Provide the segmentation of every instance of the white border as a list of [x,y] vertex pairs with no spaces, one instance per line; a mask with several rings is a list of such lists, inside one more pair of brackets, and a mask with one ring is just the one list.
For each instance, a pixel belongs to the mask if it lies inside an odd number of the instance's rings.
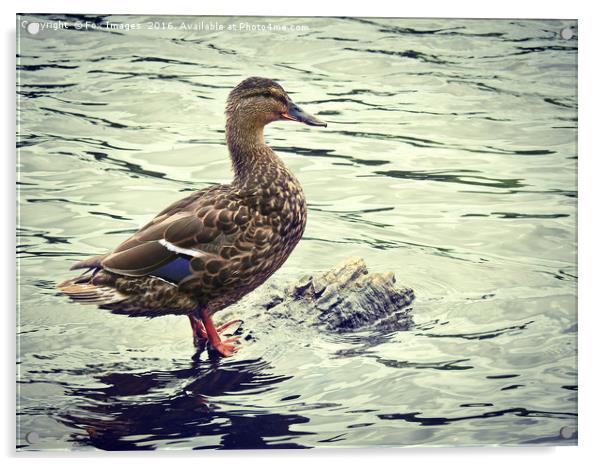
[[[3,193],[5,222],[0,231],[2,238],[2,266],[0,278],[5,304],[3,311],[5,336],[4,379],[2,383],[2,435],[4,455],[10,464],[18,458],[24,465],[39,458],[48,465],[85,461],[89,465],[101,464],[108,459],[127,461],[129,466],[141,464],[158,464],[169,460],[185,463],[237,461],[246,464],[304,464],[308,461],[343,462],[347,465],[362,464],[371,459],[381,462],[410,462],[471,465],[482,465],[486,460],[487,466],[546,462],[546,466],[573,464],[591,464],[596,462],[600,414],[599,335],[601,327],[599,298],[596,292],[600,285],[600,245],[602,237],[597,218],[602,215],[599,173],[602,154],[600,138],[600,114],[602,107],[600,96],[601,17],[594,1],[543,1],[505,0],[501,2],[469,1],[465,0],[400,2],[389,0],[373,0],[353,4],[349,1],[328,3],[322,0],[296,0],[228,1],[210,2],[172,0],[161,2],[110,0],[83,5],[82,0],[20,0],[17,5],[2,4],[4,71],[2,75],[5,107],[0,115],[4,137]],[[558,18],[579,20],[579,395],[579,447],[513,448],[368,449],[344,450],[217,452],[213,451],[173,453],[155,452],[149,454],[135,453],[63,454],[14,452],[15,435],[14,420],[14,362],[15,358],[14,335],[14,229],[15,225],[14,162],[15,117],[14,56],[15,14],[26,12],[98,13],[240,15],[451,17],[488,18]]]

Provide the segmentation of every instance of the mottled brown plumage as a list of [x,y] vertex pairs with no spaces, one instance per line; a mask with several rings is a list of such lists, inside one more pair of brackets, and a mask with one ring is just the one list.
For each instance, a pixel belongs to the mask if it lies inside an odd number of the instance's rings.
[[214,313],[232,304],[261,284],[284,263],[302,236],[306,221],[306,203],[300,183],[279,158],[263,141],[263,128],[270,122],[286,119],[298,121],[314,126],[327,125],[298,108],[276,82],[263,78],[247,78],[229,94],[226,110],[226,138],[234,170],[234,179],[231,184],[212,186],[198,191],[166,208],[131,237],[108,253],[77,263],[73,269],[88,268],[84,274],[59,285],[60,290],[75,300],[95,304],[119,314],[152,317],[169,314],[189,315],[197,339],[205,339],[222,354],[229,355],[236,349],[228,342],[221,342],[210,319]]

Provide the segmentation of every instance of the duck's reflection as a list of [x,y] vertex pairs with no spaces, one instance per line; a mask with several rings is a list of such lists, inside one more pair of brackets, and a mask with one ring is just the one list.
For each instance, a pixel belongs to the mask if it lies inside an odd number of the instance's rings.
[[194,358],[190,366],[168,371],[134,372],[110,372],[95,378],[100,382],[99,387],[72,389],[70,394],[77,402],[70,410],[60,416],[60,421],[82,433],[73,435],[73,442],[106,450],[126,450],[153,449],[159,447],[246,449],[267,448],[305,448],[296,441],[310,432],[290,431],[290,425],[309,422],[308,418],[294,414],[282,414],[237,403],[238,396],[233,396],[230,404],[227,396],[246,394],[258,396],[291,377],[269,374],[270,366],[263,360],[234,362],[215,360],[204,361]]

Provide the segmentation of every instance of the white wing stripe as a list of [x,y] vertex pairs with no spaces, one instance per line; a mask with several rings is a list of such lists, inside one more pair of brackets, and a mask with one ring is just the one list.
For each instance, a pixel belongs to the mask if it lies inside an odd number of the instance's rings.
[[169,250],[177,253],[195,257],[202,256],[203,252],[191,249],[181,248],[171,243],[164,239],[160,239],[159,242],[160,244]]

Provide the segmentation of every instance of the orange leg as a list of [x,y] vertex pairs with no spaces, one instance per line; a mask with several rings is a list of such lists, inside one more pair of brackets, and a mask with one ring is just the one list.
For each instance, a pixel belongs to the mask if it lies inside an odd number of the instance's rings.
[[220,326],[216,329],[213,323],[209,313],[206,309],[200,310],[200,319],[193,315],[189,315],[191,326],[193,330],[193,335],[196,343],[203,343],[207,341],[217,351],[225,357],[233,355],[238,349],[234,344],[239,338],[238,336],[232,337],[222,341],[219,335],[221,333],[233,325],[239,324],[242,320],[232,320]]

